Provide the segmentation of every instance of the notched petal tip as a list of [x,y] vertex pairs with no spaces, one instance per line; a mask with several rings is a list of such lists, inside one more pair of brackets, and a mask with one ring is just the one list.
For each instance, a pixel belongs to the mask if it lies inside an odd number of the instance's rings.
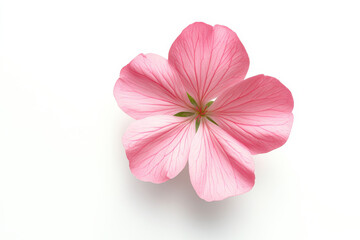
[[169,63],[176,68],[180,75],[184,85],[191,95],[192,94],[197,102],[202,105],[217,96],[226,89],[232,86],[238,81],[243,80],[248,70],[249,64],[249,59],[244,47],[235,33],[231,30],[224,26],[219,25],[213,26],[199,22],[192,24],[185,28],[172,45],[169,52]]

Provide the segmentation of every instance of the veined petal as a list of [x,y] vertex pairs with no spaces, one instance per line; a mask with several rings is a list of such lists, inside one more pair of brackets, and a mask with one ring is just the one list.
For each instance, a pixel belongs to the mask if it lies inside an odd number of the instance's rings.
[[142,119],[135,122],[129,127],[123,137],[123,143],[132,173],[139,179],[145,181],[149,181],[155,183],[162,183],[178,175],[187,163],[192,139],[195,134],[195,130],[194,125],[189,118],[184,118],[172,116],[158,115],[160,116],[153,116]]
[[204,23],[195,23],[186,27],[173,44],[169,52],[169,62],[177,69],[180,74],[186,89],[196,100],[200,104],[204,105],[210,100],[218,96],[221,92],[244,79],[249,67],[249,59],[244,47],[235,33],[227,27],[219,25],[211,26]]
[[211,107],[212,115],[213,119],[218,123],[220,127],[226,131],[250,150],[252,154],[265,153],[281,146],[287,141],[290,133],[293,121],[292,109],[294,104],[291,92],[278,80],[272,77],[262,75],[258,75],[241,82],[219,96]]
[[187,103],[186,94],[178,74],[168,63],[166,59],[154,54],[140,54],[126,66],[121,70],[120,77],[117,81],[114,88],[114,95],[120,108],[132,117],[136,119],[140,119],[148,116],[166,114],[172,115],[183,110]]
[[255,179],[254,172],[254,164],[249,150],[216,125],[205,120],[201,123],[198,131],[193,140],[189,157],[189,171],[192,184],[199,197],[207,201],[216,201],[224,199],[228,197],[241,194],[247,192],[253,187]]

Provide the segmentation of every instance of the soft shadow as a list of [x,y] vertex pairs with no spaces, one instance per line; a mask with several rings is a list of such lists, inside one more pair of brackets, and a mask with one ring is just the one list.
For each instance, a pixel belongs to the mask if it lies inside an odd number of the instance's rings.
[[[188,166],[175,178],[161,184],[156,184],[140,181],[133,176],[130,171],[124,150],[123,149],[118,151],[118,158],[121,162],[119,171],[122,176],[123,174],[125,196],[126,195],[128,200],[137,206],[139,212],[145,211],[150,211],[154,213],[168,211],[180,211],[190,220],[205,227],[210,227],[213,225],[219,227],[219,224],[226,222],[227,219],[232,217],[235,207],[239,212],[239,207],[241,208],[243,200],[243,196],[238,196],[215,202],[207,202],[199,198],[196,193],[191,184],[189,175]],[[119,129],[118,143],[121,143],[121,138],[124,133],[128,123],[123,123],[123,128]],[[150,213],[143,213],[146,215]],[[118,146],[123,144],[117,144]]]
[[233,220],[235,211],[237,216],[242,216],[242,208],[246,206],[243,203],[243,196],[238,196],[215,202],[207,202],[199,198],[196,193],[191,184],[187,166],[177,177],[162,184],[154,184],[140,181],[130,174],[130,170],[125,170],[129,172],[126,183],[128,187],[126,191],[129,198],[135,201],[136,206],[141,210],[138,212],[147,211],[149,213],[143,213],[145,216],[162,212],[166,212],[170,216],[179,212],[183,214],[187,220],[196,226],[215,232],[222,228],[228,228],[227,223],[228,222]]

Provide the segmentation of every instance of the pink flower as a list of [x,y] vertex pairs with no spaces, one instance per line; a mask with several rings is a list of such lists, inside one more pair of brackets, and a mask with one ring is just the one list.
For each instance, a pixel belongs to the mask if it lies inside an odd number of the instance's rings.
[[120,76],[115,85],[114,94],[119,107],[136,120],[127,130],[123,138],[123,143],[132,173],[140,180],[156,183],[161,183],[173,178],[179,174],[188,162],[191,182],[198,196],[207,201],[215,201],[247,192],[253,187],[255,179],[254,170],[254,163],[251,155],[268,152],[283,145],[287,140],[293,123],[293,99],[290,91],[275,78],[263,75],[258,75],[244,80],[249,66],[249,59],[244,47],[234,32],[225,26],[217,25],[213,27],[204,23],[193,23],[183,31],[170,48],[168,60],[155,54],[140,54],[121,70]]

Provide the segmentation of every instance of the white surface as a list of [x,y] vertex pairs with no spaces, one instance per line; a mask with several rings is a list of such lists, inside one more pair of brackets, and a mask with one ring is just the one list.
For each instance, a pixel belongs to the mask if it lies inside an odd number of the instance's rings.
[[[359,87],[360,45],[359,24],[360,20],[357,1],[249,1],[245,3],[238,1],[161,1],[9,1],[0,1],[0,228],[0,239],[53,239],[256,239],[359,239],[360,206],[359,109],[360,100]],[[165,184],[157,185],[138,181],[131,175],[121,142],[121,137],[132,120],[118,108],[112,94],[112,89],[121,68],[139,53],[153,52],[166,57],[169,48],[182,29],[194,21],[225,25],[236,31],[247,50],[251,62],[248,76],[262,73],[277,77],[292,91],[295,101],[295,120],[292,133],[286,145],[270,153],[256,156],[256,186],[247,194],[220,202],[208,203],[199,199],[192,188],[187,171]]]

